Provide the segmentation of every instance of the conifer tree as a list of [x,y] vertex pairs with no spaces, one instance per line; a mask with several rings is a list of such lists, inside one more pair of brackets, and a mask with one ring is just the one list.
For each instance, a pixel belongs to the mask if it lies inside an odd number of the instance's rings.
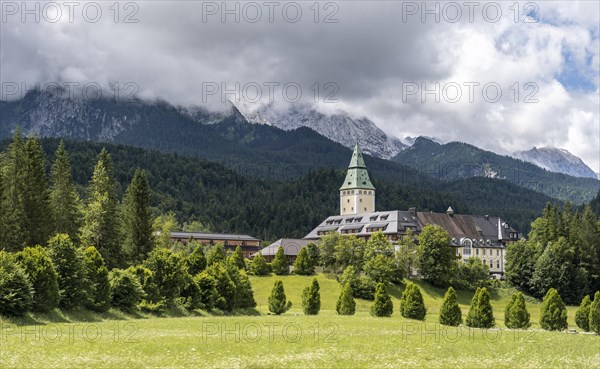
[[584,331],[588,332],[590,327],[589,322],[591,305],[591,301],[589,295],[586,295],[582,300],[580,306],[576,312],[575,321],[578,327]]
[[21,267],[14,261],[14,255],[0,249],[0,315],[9,316],[22,316],[31,309],[33,294],[33,290],[27,276]]
[[150,207],[150,202],[151,192],[147,177],[143,170],[137,169],[124,197],[123,218],[123,231],[125,238],[124,249],[129,258],[130,262],[134,264],[141,263],[152,249],[154,245],[154,240]]
[[439,320],[440,324],[451,326],[457,326],[463,323],[462,317],[462,313],[457,301],[457,297],[454,288],[449,287],[445,295],[440,311]]
[[99,155],[94,171],[93,175],[88,187],[88,199],[84,214],[84,224],[81,237],[84,244],[95,246],[103,257],[109,269],[124,265],[123,254],[121,244],[122,239],[121,228],[121,223],[117,193],[117,185],[114,179],[112,162],[107,151],[104,148]]
[[52,310],[58,306],[60,296],[59,295],[58,276],[51,259],[45,249],[39,245],[35,247],[27,247],[15,255],[16,261],[23,269],[28,278],[31,283],[33,291],[32,311],[45,312]]
[[390,317],[393,312],[393,304],[391,299],[383,283],[378,283],[376,289],[374,301],[371,307],[370,311],[372,316],[381,317]]
[[280,246],[272,262],[272,268],[273,272],[277,275],[287,275],[289,272],[289,267],[287,259],[284,254],[283,248]]
[[340,315],[354,315],[355,313],[356,304],[353,295],[353,291],[351,286],[349,282],[346,282],[343,286],[341,293],[337,301],[336,306],[336,312]]
[[589,325],[589,331],[597,333],[595,334],[600,334],[600,291],[595,293],[593,302],[590,306]]
[[111,305],[116,308],[130,312],[136,309],[138,305],[146,295],[136,275],[128,270],[113,269],[109,274]]
[[26,219],[23,205],[24,173],[24,144],[18,126],[14,132],[12,141],[9,146],[3,170],[3,176],[4,180],[2,198],[1,198],[4,211],[2,228],[0,235],[2,242],[0,246],[9,251],[19,251],[26,245],[27,239]]
[[245,270],[245,258],[244,258],[242,250],[240,246],[237,246],[234,252],[231,256],[230,259],[231,259],[231,263],[237,267],[238,269]]
[[302,297],[302,302],[303,310],[305,315],[316,315],[319,313],[321,305],[320,296],[320,287],[318,282],[316,278],[313,278],[311,285],[307,287],[303,290]]
[[81,207],[81,200],[72,178],[72,171],[67,151],[62,140],[61,141],[55,155],[56,157],[51,170],[50,206],[53,223],[53,231],[57,233],[62,233],[67,234],[74,242],[78,242],[82,216]]
[[277,315],[284,313],[289,310],[292,306],[292,302],[287,299],[284,289],[283,284],[281,280],[276,280],[274,286],[268,299],[269,311]]
[[505,310],[505,323],[506,327],[513,329],[525,329],[530,327],[530,315],[527,310],[524,295],[520,292],[514,294],[511,298],[511,302],[507,306]]
[[236,272],[239,274],[237,280],[236,288],[235,307],[240,308],[254,308],[257,304],[255,300],[253,291],[251,283],[245,270],[241,269],[237,269]]
[[87,298],[85,269],[82,256],[78,251],[68,235],[64,234],[57,234],[49,240],[48,246],[49,248],[49,255],[52,260],[58,276],[60,298],[59,307],[66,309],[70,309],[81,306]]
[[567,313],[565,305],[557,291],[552,287],[545,296],[540,308],[540,325],[542,329],[549,330],[563,330],[568,328],[567,320]]
[[309,242],[305,247],[306,247],[309,258],[310,261],[313,268],[318,266],[319,264],[320,257],[319,250],[318,246],[313,242]]
[[260,276],[267,275],[270,273],[270,269],[263,255],[259,252],[254,256],[250,264],[250,274]]
[[203,245],[199,243],[193,250],[191,254],[187,257],[186,261],[188,269],[188,273],[193,276],[195,276],[206,268],[207,262],[205,255],[203,251]]
[[495,320],[493,314],[493,310],[490,301],[489,293],[485,287],[477,289],[472,300],[470,309],[466,321],[467,326],[475,328],[492,328],[495,324]]
[[108,270],[102,257],[95,247],[91,246],[83,250],[83,262],[85,270],[86,280],[88,284],[87,290],[88,294],[85,306],[89,309],[100,312],[106,311],[110,308],[111,302],[109,275]]
[[215,290],[216,294],[214,297],[214,307],[224,311],[232,311],[235,306],[235,302],[236,286],[229,273],[223,261],[212,264],[199,274],[200,276],[205,274],[213,278],[215,282]]
[[217,263],[224,262],[225,262],[225,252],[222,244],[217,244],[213,247],[212,247],[208,253],[207,258],[207,265],[210,266]]
[[421,320],[425,320],[426,310],[422,295],[419,288],[414,283],[410,282],[407,286],[405,290],[402,295],[400,305],[400,312],[403,317],[412,319]]
[[310,275],[314,273],[314,267],[311,261],[306,247],[302,247],[294,263],[294,273],[301,275]]

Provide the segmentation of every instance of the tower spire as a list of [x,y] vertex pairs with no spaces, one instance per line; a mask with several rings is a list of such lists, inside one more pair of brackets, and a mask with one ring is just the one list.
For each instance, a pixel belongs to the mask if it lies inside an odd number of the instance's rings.
[[371,182],[369,177],[360,146],[357,141],[355,145],[344,182],[340,188],[340,214],[357,214],[375,211],[375,188]]

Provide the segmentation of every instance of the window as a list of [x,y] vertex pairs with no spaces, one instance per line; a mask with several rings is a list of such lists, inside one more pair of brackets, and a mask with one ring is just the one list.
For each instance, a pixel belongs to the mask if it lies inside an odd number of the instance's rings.
[[350,203],[350,200],[348,198],[347,203]]
[[467,238],[468,239],[464,239],[462,243],[463,249],[463,255],[466,256],[471,256],[472,252],[472,242],[471,240]]
[[486,259],[483,259],[483,264],[486,264]]
[[479,249],[474,250],[476,251],[476,255],[479,256]]
[[354,211],[354,208],[352,206],[351,211]]
[[490,268],[493,268],[493,260],[490,260]]
[[497,261],[497,269],[500,269],[500,261]]
[[496,254],[498,256],[500,256],[500,250],[499,249],[495,250],[497,251]]
[[365,206],[364,211],[367,211],[367,208]]
[[346,210],[345,206],[343,209],[344,213]]
[[359,201],[362,203],[362,199],[361,197]]

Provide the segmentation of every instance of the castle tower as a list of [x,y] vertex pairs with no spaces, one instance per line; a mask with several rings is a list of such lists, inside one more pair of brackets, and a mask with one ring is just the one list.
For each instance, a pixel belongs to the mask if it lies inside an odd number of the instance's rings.
[[349,165],[347,174],[343,184],[340,189],[340,215],[347,215],[367,213],[375,211],[375,189],[370,180],[358,142],[354,149],[353,155]]

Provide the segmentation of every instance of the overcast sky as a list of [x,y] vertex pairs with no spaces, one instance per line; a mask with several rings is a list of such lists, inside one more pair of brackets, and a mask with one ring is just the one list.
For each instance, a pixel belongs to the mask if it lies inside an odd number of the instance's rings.
[[[345,110],[354,115],[368,117],[389,134],[399,136],[432,135],[446,141],[459,140],[501,153],[549,145],[564,148],[582,158],[595,171],[600,173],[599,27],[599,6],[597,1],[578,1],[519,2],[474,3],[470,9],[462,3],[428,2],[424,10],[422,2],[358,1],[329,3],[299,2],[228,2],[228,14],[221,2],[165,1],[121,2],[117,10],[112,2],[78,3],[72,8],[58,2],[59,7],[40,4],[38,23],[34,14],[24,14],[21,1],[2,3],[0,62],[3,93],[7,83],[25,84],[28,88],[37,82],[119,84],[134,82],[139,88],[135,95],[144,98],[160,98],[179,105],[205,105],[218,109],[223,83],[234,89],[236,81],[248,93],[240,98],[253,101],[256,84],[261,86],[262,102],[268,97],[269,84],[299,86],[304,100],[314,100],[314,90],[318,85],[318,106],[323,111]],[[434,93],[422,96],[423,89],[435,90],[438,83],[439,103]],[[281,90],[275,90],[275,101],[284,102]],[[438,6],[440,15],[425,12]],[[326,98],[330,92],[338,102],[329,102]],[[213,86],[219,86],[215,94],[208,96]],[[35,10],[35,3],[28,3],[29,9]],[[97,3],[103,14],[97,14]],[[458,15],[456,4],[462,4]]]

